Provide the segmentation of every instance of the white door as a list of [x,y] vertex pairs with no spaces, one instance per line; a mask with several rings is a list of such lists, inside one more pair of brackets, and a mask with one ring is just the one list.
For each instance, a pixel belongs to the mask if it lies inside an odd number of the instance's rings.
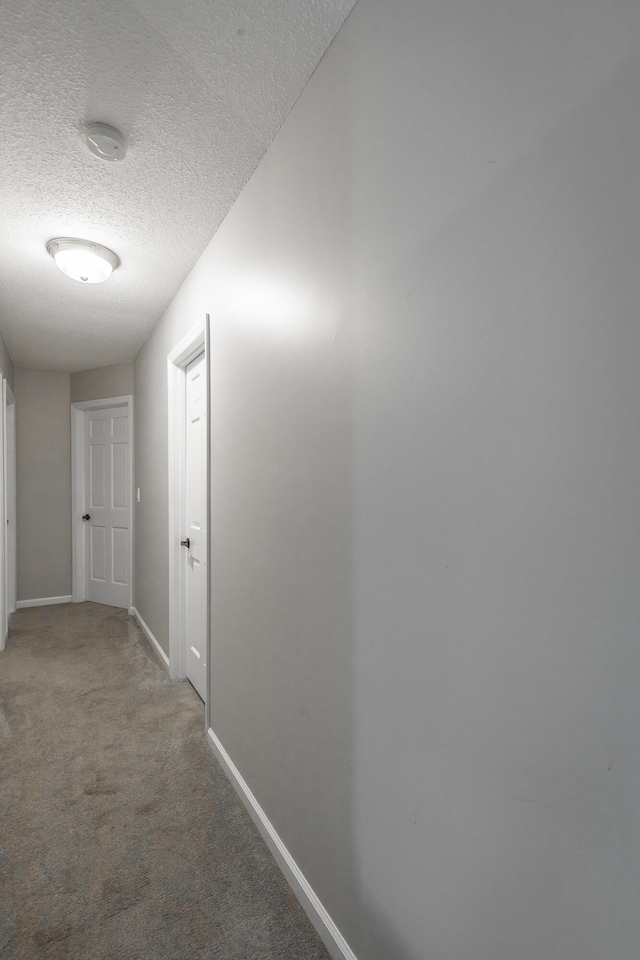
[[128,409],[125,405],[104,409],[85,411],[85,462],[84,466],[85,506],[85,600],[127,608],[130,601],[129,545],[130,541],[130,458]]
[[186,446],[185,531],[183,541],[186,555],[185,590],[186,666],[187,677],[202,699],[206,701],[207,557],[207,499],[206,492],[207,470],[207,407],[205,357],[204,352],[189,364],[186,370]]

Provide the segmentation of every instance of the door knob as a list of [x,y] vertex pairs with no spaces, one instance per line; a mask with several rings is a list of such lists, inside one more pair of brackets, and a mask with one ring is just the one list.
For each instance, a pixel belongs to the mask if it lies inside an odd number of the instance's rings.
[[185,540],[181,540],[180,543],[181,545],[186,547],[189,548],[190,546],[190,538],[187,537]]
[[82,519],[86,521],[86,520],[90,520],[91,518],[90,514],[87,513],[83,515]]

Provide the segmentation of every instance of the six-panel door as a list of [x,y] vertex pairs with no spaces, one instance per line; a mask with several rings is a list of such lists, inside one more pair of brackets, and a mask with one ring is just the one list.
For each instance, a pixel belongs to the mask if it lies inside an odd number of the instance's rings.
[[129,422],[127,406],[85,412],[85,509],[90,518],[86,521],[85,540],[86,551],[85,594],[87,600],[128,608],[130,599],[129,540],[130,521],[130,467]]

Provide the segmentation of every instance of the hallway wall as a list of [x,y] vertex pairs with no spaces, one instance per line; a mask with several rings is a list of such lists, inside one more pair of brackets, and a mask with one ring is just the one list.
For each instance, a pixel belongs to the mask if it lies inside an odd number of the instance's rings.
[[68,373],[28,370],[17,368],[15,372],[17,499],[17,601],[71,595],[71,543],[70,378]]
[[10,355],[6,347],[4,340],[0,333],[0,369],[3,375],[8,382],[12,390],[14,389],[14,366]]
[[360,0],[240,197],[135,361],[137,473],[143,496],[137,512],[136,607],[167,649],[166,353],[206,311],[212,321],[212,723],[216,733],[359,960],[629,960],[640,941],[637,882],[640,776],[636,759],[640,704],[637,478],[640,474],[640,345],[638,269],[640,118],[640,7],[625,0],[532,4],[499,0],[437,4]]
[[[15,373],[17,464],[17,527],[19,531],[17,565],[17,597],[19,601],[71,595],[72,585],[71,498],[71,452],[70,402],[133,394],[133,362],[70,374],[17,368]],[[0,368],[2,360],[0,343]]]
[[72,403],[90,400],[132,395],[134,391],[134,381],[133,362],[127,362],[73,373],[70,376],[70,398]]

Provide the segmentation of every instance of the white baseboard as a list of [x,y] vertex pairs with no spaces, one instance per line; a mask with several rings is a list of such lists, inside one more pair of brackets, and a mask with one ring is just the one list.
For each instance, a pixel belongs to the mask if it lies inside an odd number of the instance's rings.
[[280,868],[310,920],[334,960],[357,960],[346,941],[300,869],[214,732],[210,727],[207,732],[209,744],[243,802]]
[[20,609],[32,607],[60,604],[71,603],[72,599],[71,595],[63,596],[40,598],[24,600],[18,600],[16,603],[16,609]]
[[168,673],[169,673],[169,658],[135,607],[131,607],[129,610],[129,614],[135,618],[150,642],[155,651],[160,658]]

